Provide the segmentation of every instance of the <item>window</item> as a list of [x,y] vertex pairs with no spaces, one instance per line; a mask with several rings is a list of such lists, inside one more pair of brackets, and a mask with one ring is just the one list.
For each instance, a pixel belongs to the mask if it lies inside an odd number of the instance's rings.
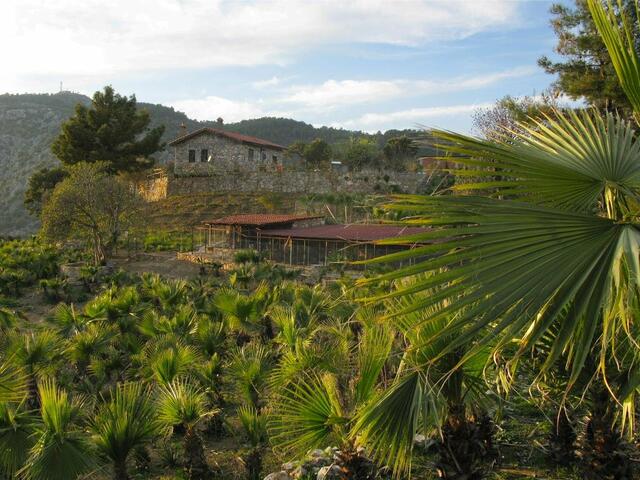
[[188,153],[188,159],[189,163],[194,163],[196,160],[196,151],[192,149],[190,149]]
[[263,161],[266,160],[267,156],[265,152],[263,152],[262,155],[262,159]]
[[202,149],[201,152],[200,161],[203,162],[208,162],[208,150],[206,149]]
[[254,159],[254,149],[250,148],[249,147],[248,153],[248,157],[249,161],[255,160]]
[[275,165],[276,163],[277,165],[278,159],[277,155],[273,155],[272,157],[272,161]]

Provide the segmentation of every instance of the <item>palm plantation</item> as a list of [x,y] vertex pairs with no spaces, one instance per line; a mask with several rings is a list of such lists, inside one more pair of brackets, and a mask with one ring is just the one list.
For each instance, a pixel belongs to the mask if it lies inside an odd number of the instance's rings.
[[0,242],[0,479],[46,480],[81,479],[212,479],[259,480],[273,472],[276,479],[374,480],[522,478],[513,475],[558,479],[628,480],[637,477],[637,406],[640,383],[639,313],[640,309],[640,144],[637,133],[640,110],[640,63],[634,42],[636,25],[624,9],[595,0],[587,2],[636,118],[590,109],[554,109],[484,139],[442,130],[431,131],[448,158],[455,157],[455,185],[443,194],[396,196],[383,205],[385,218],[427,228],[412,238],[415,248],[365,262],[367,271],[319,282],[264,261],[258,252],[241,251],[232,265],[194,280],[168,279],[157,274],[113,272],[100,279],[88,272],[78,290],[37,319],[21,314],[23,294],[39,286],[49,300],[51,286],[61,282],[58,264],[84,254],[28,240]]

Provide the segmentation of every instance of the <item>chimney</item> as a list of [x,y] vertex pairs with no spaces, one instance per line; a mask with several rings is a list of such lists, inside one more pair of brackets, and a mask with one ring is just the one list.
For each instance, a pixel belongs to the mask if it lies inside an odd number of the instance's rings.
[[179,129],[179,138],[188,134],[187,128],[184,122],[182,122]]

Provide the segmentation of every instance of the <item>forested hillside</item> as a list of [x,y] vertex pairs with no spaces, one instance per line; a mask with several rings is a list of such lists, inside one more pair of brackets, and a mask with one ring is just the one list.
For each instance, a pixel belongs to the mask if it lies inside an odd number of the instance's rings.
[[[58,133],[62,122],[72,115],[75,105],[80,102],[88,104],[91,100],[86,96],[69,92],[62,92],[57,94],[40,94],[0,95],[0,192],[0,235],[25,235],[35,232],[38,224],[37,219],[29,215],[23,204],[23,195],[29,177],[36,169],[57,164],[57,160],[50,151],[50,145]],[[370,135],[364,133],[327,127],[317,128],[303,122],[290,119],[265,117],[233,123],[224,124],[222,128],[264,138],[286,146],[298,140],[307,142],[319,137],[331,144],[348,141],[351,137],[368,137],[382,146],[388,138],[404,133],[416,133],[392,131]],[[163,140],[167,142],[178,135],[182,123],[191,131],[204,126],[221,126],[215,122],[200,122],[190,119],[183,113],[161,105],[138,103],[141,108],[146,108],[151,114],[152,126],[163,124],[166,128]],[[167,160],[169,153],[166,149],[155,158],[160,164]]]

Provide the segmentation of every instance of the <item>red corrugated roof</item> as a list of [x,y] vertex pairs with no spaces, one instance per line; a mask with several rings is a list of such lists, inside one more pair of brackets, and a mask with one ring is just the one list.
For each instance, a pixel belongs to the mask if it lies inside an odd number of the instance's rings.
[[202,223],[209,225],[234,225],[251,226],[282,225],[291,224],[298,221],[321,218],[321,216],[297,215],[277,214],[238,214],[224,217]]
[[210,133],[216,135],[222,136],[241,142],[259,146],[263,146],[279,150],[284,150],[286,147],[263,139],[229,131],[207,127],[205,127],[177,138],[169,143],[169,145],[174,146],[204,133]]
[[348,225],[338,224],[284,229],[277,229],[264,232],[264,236],[286,237],[306,239],[339,240],[359,242],[368,242],[385,239],[406,236],[429,231],[429,229],[424,227],[412,227],[392,225],[374,224],[350,224]]

